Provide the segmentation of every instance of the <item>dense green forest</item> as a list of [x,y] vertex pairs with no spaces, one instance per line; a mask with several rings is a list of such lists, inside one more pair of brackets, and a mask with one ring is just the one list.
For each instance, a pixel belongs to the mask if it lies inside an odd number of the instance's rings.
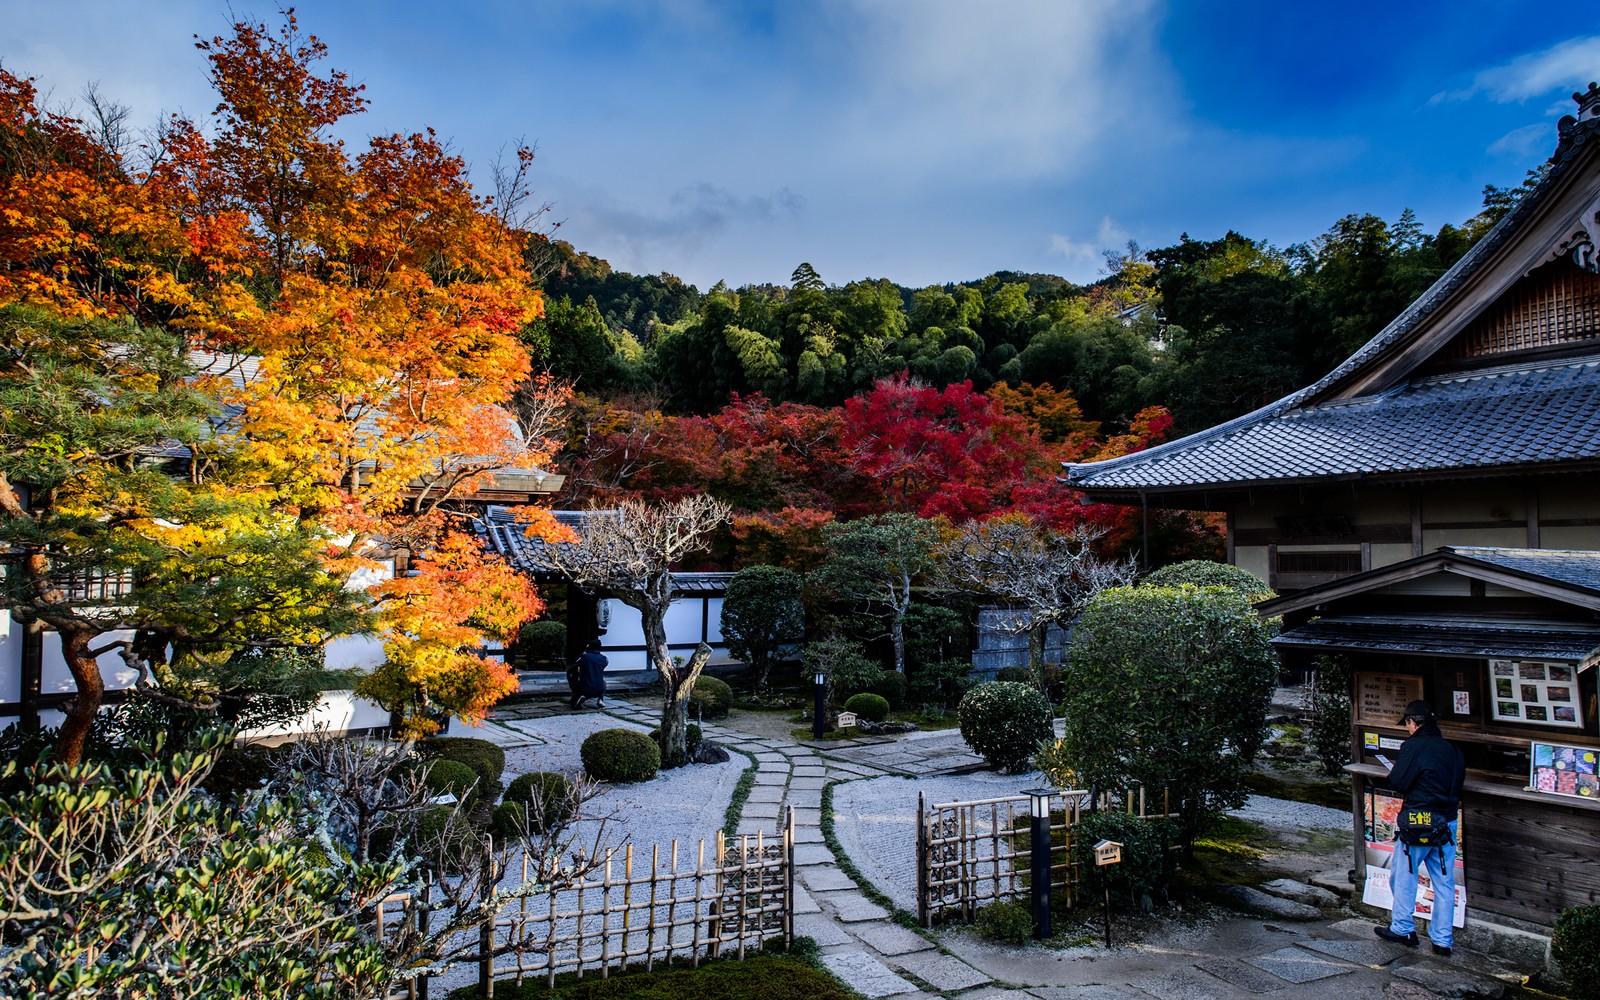
[[1521,186],[1486,188],[1480,214],[1426,233],[1409,209],[1392,222],[1371,214],[1350,214],[1313,239],[1283,248],[1231,231],[1213,240],[1184,237],[1174,246],[1107,254],[1103,278],[1084,287],[1055,276],[1002,271],[974,281],[912,289],[878,278],[831,284],[805,262],[794,270],[790,284],[698,289],[669,274],[640,276],[614,271],[607,262],[557,242],[544,281],[547,315],[527,330],[528,345],[552,373],[593,397],[646,396],[674,415],[714,414],[738,395],[831,408],[898,372],[938,389],[968,381],[980,392],[999,382],[1051,386],[1076,398],[1084,418],[1114,430],[1126,428],[1143,408],[1158,404],[1173,413],[1176,434],[1189,433],[1256,408],[1320,377],[1376,333],[1468,250],[1539,178],[1533,170]]

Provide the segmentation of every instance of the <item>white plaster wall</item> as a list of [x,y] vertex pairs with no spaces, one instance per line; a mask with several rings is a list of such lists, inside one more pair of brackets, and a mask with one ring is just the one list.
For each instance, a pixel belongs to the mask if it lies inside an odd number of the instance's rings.
[[352,691],[331,691],[322,693],[316,706],[304,716],[292,723],[240,732],[240,739],[256,739],[307,734],[324,727],[331,732],[384,727],[390,723],[390,713],[375,703],[357,696]]
[[383,663],[385,658],[382,641],[374,637],[357,635],[343,637],[330,641],[324,648],[325,665],[330,669],[341,669],[358,668],[370,671]]
[[[607,623],[605,632],[601,639],[608,662],[607,671],[634,671],[648,669],[652,666],[644,650],[623,650],[615,647],[643,646],[645,642],[640,612],[615,599],[602,600],[601,616]],[[669,645],[674,656],[691,656],[693,646],[701,640],[703,597],[686,596],[673,602],[663,620]],[[713,648],[712,663],[719,663],[728,660],[726,648],[721,641],[720,621],[722,598],[711,599],[707,627],[708,640]]]
[[1371,567],[1375,569],[1381,567],[1395,564],[1412,558],[1412,548],[1410,543],[1373,543],[1371,547]]
[[[62,653],[60,634],[47,630],[42,637],[41,694],[74,693],[77,689]],[[119,653],[114,650],[100,655],[97,660],[106,690],[114,690],[132,687],[138,679],[138,672],[129,668]],[[119,630],[97,636],[90,646],[99,646],[111,641],[133,639],[133,630]]]
[[[0,610],[0,702],[13,703],[20,701],[21,691],[21,650],[23,635],[23,627],[13,621],[9,611]],[[4,727],[3,717],[0,717],[0,728]]]

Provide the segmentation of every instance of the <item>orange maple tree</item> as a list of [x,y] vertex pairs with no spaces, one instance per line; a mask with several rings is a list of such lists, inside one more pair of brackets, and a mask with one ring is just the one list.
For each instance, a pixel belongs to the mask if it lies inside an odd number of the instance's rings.
[[[82,121],[40,111],[31,81],[0,72],[0,303],[27,302],[78,315],[133,315],[183,333],[211,376],[206,387],[225,402],[227,418],[195,446],[194,474],[255,494],[328,535],[328,566],[343,574],[369,568],[387,551],[412,559],[416,572],[371,587],[388,660],[365,685],[422,732],[439,709],[474,718],[514,683],[505,665],[476,655],[487,637],[506,640],[542,607],[529,585],[486,553],[470,533],[471,497],[501,472],[541,468],[557,448],[548,420],[520,427],[508,405],[531,368],[518,334],[544,307],[524,264],[531,236],[507,223],[515,212],[473,192],[465,162],[428,131],[375,137],[353,157],[333,130],[366,107],[361,87],[324,66],[326,44],[302,30],[291,9],[277,28],[241,19],[229,35],[198,41],[219,98],[209,131],[179,117],[167,120],[139,171]],[[548,417],[568,390],[549,380],[532,384]],[[556,530],[553,519],[534,517],[535,530]],[[529,169],[532,151],[522,149],[517,170]]]

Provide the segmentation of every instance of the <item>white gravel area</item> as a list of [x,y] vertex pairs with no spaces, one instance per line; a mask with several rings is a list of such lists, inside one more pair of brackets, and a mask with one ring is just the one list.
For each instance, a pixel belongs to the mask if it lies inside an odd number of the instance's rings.
[[846,782],[834,786],[835,832],[846,855],[855,863],[865,877],[903,909],[916,911],[916,818],[919,792],[927,794],[929,805],[1013,796],[1048,783],[1041,772],[1013,775],[982,772],[973,774],[917,778],[884,777]]
[[1348,834],[1351,830],[1351,814],[1347,811],[1317,805],[1260,796],[1250,796],[1243,807],[1230,814],[1254,822],[1274,831],[1296,832],[1317,831]]
[[[692,870],[697,859],[699,842],[704,839],[707,860],[714,858],[716,834],[721,828],[733,791],[749,760],[735,753],[728,762],[716,765],[694,764],[661,773],[653,780],[631,785],[603,785],[583,810],[586,817],[575,825],[574,846],[593,853],[608,848],[616,850],[614,874],[622,876],[624,844],[633,846],[635,875],[649,872],[652,845],[661,845],[661,870],[671,869],[671,841],[679,842],[678,870]],[[506,722],[504,726],[537,741],[528,746],[506,746],[507,763],[503,779],[508,784],[515,776],[535,771],[554,771],[576,776],[582,771],[579,749],[585,737],[604,728],[624,728],[645,732],[647,728],[598,713]],[[459,965],[433,979],[434,989],[449,989],[477,982],[477,966]],[[576,892],[562,892],[555,899],[560,913],[574,912],[578,902]],[[503,884],[508,888],[520,882],[520,869],[514,860]],[[586,906],[593,907],[598,900],[598,893],[590,892]],[[541,897],[540,911],[548,910],[547,897]],[[562,920],[563,930],[571,926],[571,920]]]
[[[834,786],[835,832],[845,853],[868,879],[903,909],[916,911],[916,816],[919,792],[926,793],[929,805],[952,802],[982,800],[1020,794],[1027,789],[1048,786],[1048,779],[1040,771],[1022,775],[1003,775],[985,772],[969,775],[922,778],[883,777],[846,782]],[[1350,813],[1326,807],[1253,795],[1233,815],[1262,824],[1269,830],[1301,833],[1312,830],[1334,833],[1349,833]]]

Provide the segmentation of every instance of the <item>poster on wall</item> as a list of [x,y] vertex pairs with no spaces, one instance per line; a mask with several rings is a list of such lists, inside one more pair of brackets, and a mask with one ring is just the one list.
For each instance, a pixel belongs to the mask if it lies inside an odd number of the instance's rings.
[[[1389,876],[1394,859],[1394,835],[1403,801],[1401,796],[1385,790],[1368,788],[1365,798],[1365,847],[1367,871],[1362,898],[1367,905],[1386,910],[1392,909],[1393,900]],[[1466,893],[1462,824],[1458,815],[1457,857],[1454,866],[1456,888],[1452,926],[1463,927],[1465,923]],[[1418,871],[1418,892],[1413,916],[1432,920],[1434,901],[1431,879],[1426,871]],[[1401,864],[1406,863],[1402,854]]]
[[1595,799],[1600,797],[1600,771],[1597,767],[1597,759],[1600,755],[1594,748],[1569,746],[1535,741],[1530,745],[1530,777],[1529,788],[1540,793]]
[[1490,672],[1492,716],[1494,720],[1576,728],[1583,727],[1583,716],[1579,698],[1575,664],[1503,660],[1490,660]]
[[1423,698],[1423,681],[1420,676],[1361,672],[1356,674],[1356,707],[1358,720],[1384,725],[1396,726],[1408,703]]

